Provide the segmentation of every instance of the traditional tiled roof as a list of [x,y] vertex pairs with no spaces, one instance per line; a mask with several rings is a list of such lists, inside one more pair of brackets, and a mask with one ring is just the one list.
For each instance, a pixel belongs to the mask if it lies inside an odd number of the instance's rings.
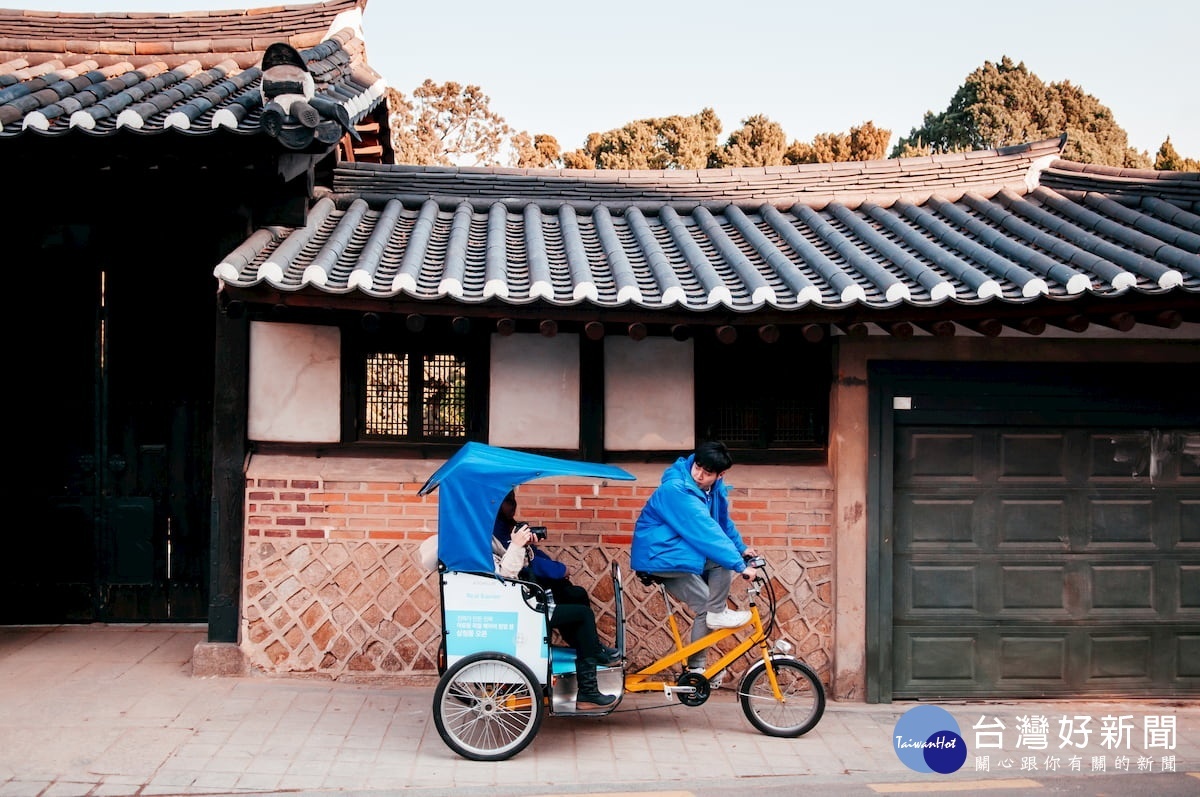
[[[30,135],[59,136],[78,131],[107,137],[123,131],[151,134],[209,135],[220,132],[275,135],[289,150],[328,145],[382,101],[385,83],[366,61],[360,19],[367,0],[329,0],[320,3],[245,10],[221,10],[175,13],[72,13],[0,10],[0,139]],[[298,49],[312,78],[319,118],[285,118],[275,125],[263,125],[262,59],[265,49],[280,42]]]
[[801,312],[811,319],[897,308],[959,307],[1143,295],[1175,297],[1194,309],[1200,299],[1200,174],[1098,170],[1058,159],[1062,139],[1023,146],[954,155],[808,166],[687,171],[558,171],[341,165],[331,191],[314,203],[305,228],[261,228],[214,269],[225,290],[243,298],[275,301],[306,295],[344,302],[373,300],[607,308],[634,307],[650,311]]
[[1053,139],[1033,145],[1002,150],[954,154],[930,158],[914,158],[771,167],[688,170],[544,170],[491,168],[401,167],[393,169],[344,169],[337,176],[335,190],[378,199],[397,198],[416,201],[435,196],[443,201],[461,198],[477,204],[493,201],[547,203],[552,206],[566,202],[579,207],[603,202],[610,210],[641,204],[651,207],[665,202],[758,205],[769,203],[785,208],[800,200],[815,206],[835,198],[842,203],[876,199],[889,202],[901,196],[920,199],[936,191],[956,193],[975,187],[985,189],[1005,184],[1022,191],[1031,168],[1059,155],[1060,139]]

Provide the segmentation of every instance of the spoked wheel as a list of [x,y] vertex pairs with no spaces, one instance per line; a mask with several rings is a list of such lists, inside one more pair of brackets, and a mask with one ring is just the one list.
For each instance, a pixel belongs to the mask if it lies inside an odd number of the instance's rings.
[[507,759],[524,749],[537,733],[543,718],[544,708],[540,685],[527,666],[515,658],[505,654],[484,652],[465,657],[449,669],[440,679],[434,695],[434,718],[437,729],[444,742],[459,755],[472,760],[495,761]]
[[819,722],[825,707],[825,694],[819,678],[808,666],[794,659],[779,658],[771,661],[783,698],[782,702],[776,698],[764,663],[760,661],[747,672],[739,685],[739,696],[742,708],[749,722],[766,735],[781,737],[798,737],[812,729]]

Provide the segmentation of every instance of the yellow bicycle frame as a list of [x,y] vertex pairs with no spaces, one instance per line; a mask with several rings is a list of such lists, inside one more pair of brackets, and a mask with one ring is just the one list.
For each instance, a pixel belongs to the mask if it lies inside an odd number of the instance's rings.
[[669,690],[684,688],[666,680],[653,678],[674,665],[683,665],[692,654],[709,647],[747,627],[753,627],[754,632],[706,668],[703,673],[706,678],[711,678],[734,661],[757,646],[765,666],[769,681],[775,698],[780,701],[786,700],[780,689],[770,655],[770,649],[755,597],[760,589],[757,585],[749,589],[751,619],[748,624],[739,627],[719,629],[711,632],[700,639],[685,645],[680,634],[672,605],[664,586],[660,583],[668,613],[668,621],[675,644],[675,649],[641,670],[625,674],[624,687],[627,692],[648,692],[659,691],[669,694]]

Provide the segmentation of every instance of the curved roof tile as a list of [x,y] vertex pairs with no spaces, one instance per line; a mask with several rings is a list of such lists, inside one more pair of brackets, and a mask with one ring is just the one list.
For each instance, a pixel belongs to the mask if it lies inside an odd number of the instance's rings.
[[[76,130],[107,137],[123,130],[144,134],[179,133],[202,136],[223,130],[245,135],[272,134],[288,149],[330,146],[383,100],[386,84],[366,61],[360,19],[367,0],[328,0],[318,3],[243,10],[224,10],[170,13],[64,13],[0,9],[0,139],[28,135],[60,136]],[[315,86],[311,104],[321,118],[315,132],[288,115],[277,130],[261,125],[264,102],[261,67],[264,50],[277,42],[298,49]]]
[[783,209],[801,201],[817,208],[834,199],[849,205],[903,195],[920,201],[936,192],[954,198],[973,187],[990,188],[1007,184],[1024,193],[1032,172],[1045,166],[1061,152],[1062,138],[996,150],[912,158],[791,166],[690,170],[560,170],[411,166],[382,169],[365,164],[346,164],[336,173],[334,190],[379,198],[439,197],[443,202],[467,201],[477,206],[495,201],[549,203],[552,207],[566,202],[582,208],[601,203],[616,211],[643,202],[654,208],[667,201],[691,205],[699,203],[772,203]]
[[[630,304],[650,310],[819,311],[984,304],[1114,297],[1129,293],[1200,295],[1200,182],[1179,174],[1116,175],[1125,182],[1115,196],[1106,192],[1113,175],[1085,171],[1057,158],[1062,139],[1017,147],[933,158],[784,168],[678,172],[594,172],[339,165],[332,190],[317,203],[305,228],[254,236],[215,270],[224,286],[250,297],[267,282],[272,293],[350,293],[365,299],[615,307]],[[301,277],[311,265],[349,259],[360,265],[328,276],[319,286]],[[360,253],[347,250],[345,224],[355,227],[351,238],[370,242]],[[384,261],[401,264],[393,279],[380,278]]]
[[27,53],[31,64],[43,63],[45,54],[72,55],[90,53],[156,60],[214,58],[219,54],[243,54],[239,65],[245,68],[260,62],[262,51],[272,43],[284,41],[301,50],[325,40],[331,21],[341,13],[364,9],[367,0],[328,0],[321,2],[260,8],[175,12],[129,12],[75,13],[0,8],[0,50],[13,55]]

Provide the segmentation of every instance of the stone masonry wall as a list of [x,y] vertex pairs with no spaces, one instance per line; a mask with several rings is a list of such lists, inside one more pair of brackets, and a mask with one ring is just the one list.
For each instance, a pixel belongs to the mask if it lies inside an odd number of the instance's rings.
[[[420,543],[436,531],[437,495],[417,496],[425,478],[379,480],[373,472],[360,479],[329,478],[314,467],[314,477],[297,477],[294,464],[273,477],[261,466],[248,477],[240,646],[251,668],[268,674],[311,675],[340,679],[383,678],[432,683],[437,677],[436,661],[441,629],[437,575],[422,569],[417,556]],[[825,472],[807,468],[762,468],[740,466],[732,482],[732,514],[745,540],[767,558],[777,599],[780,632],[829,685],[833,645],[832,494]],[[591,592],[603,641],[612,642],[615,623],[611,562],[619,563],[624,586],[627,654],[632,668],[645,666],[673,646],[660,591],[643,586],[629,569],[629,543],[636,516],[658,482],[661,465],[634,472],[638,482],[594,483],[545,480],[520,486],[518,516],[550,528],[543,550],[568,565],[573,579]],[[677,616],[682,634],[690,625],[690,613],[684,607]],[[741,582],[735,580],[734,603],[746,605]],[[737,675],[748,663],[745,656],[732,668]]]

